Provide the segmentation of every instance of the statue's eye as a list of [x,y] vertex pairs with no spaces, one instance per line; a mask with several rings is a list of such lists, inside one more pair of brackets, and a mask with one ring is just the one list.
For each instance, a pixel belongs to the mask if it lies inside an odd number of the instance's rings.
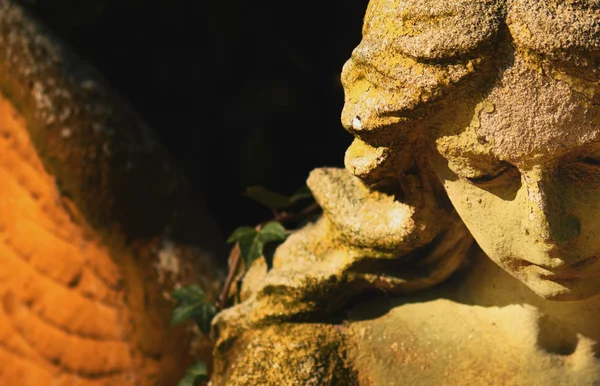
[[582,155],[567,159],[563,162],[559,163],[557,170],[561,175],[563,177],[571,179],[575,181],[583,182],[597,181],[600,177],[600,155],[595,152],[590,152],[590,154]]
[[569,175],[574,178],[578,180],[582,180],[589,179],[592,175],[597,179],[600,175],[600,157],[596,154],[592,154],[577,158],[574,163],[568,164],[560,170],[565,171]]
[[589,166],[596,166],[600,167],[600,160],[599,158],[591,157],[585,157],[581,159],[580,162]]
[[506,162],[501,162],[497,168],[486,173],[483,173],[480,175],[468,177],[466,179],[475,185],[485,185],[489,183],[495,182],[503,178],[508,177],[514,177],[518,172],[516,168],[510,164]]

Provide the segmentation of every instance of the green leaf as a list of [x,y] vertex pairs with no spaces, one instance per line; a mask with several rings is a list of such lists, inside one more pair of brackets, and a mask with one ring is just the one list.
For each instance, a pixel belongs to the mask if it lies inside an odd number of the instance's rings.
[[291,206],[292,203],[289,198],[281,194],[269,191],[263,187],[259,186],[251,186],[246,189],[245,197],[246,196],[270,208],[275,209],[280,209],[285,208]]
[[231,234],[227,240],[227,243],[233,243],[249,237],[254,237],[258,232],[255,228],[244,226],[246,227],[240,227],[236,228],[232,234]]
[[208,372],[207,368],[206,363],[202,362],[197,362],[197,363],[188,368],[184,377],[179,383],[178,386],[198,386],[203,381],[208,379]]
[[243,237],[238,240],[238,243],[242,257],[244,261],[246,269],[247,269],[251,266],[252,262],[262,255],[262,251],[263,245],[260,238],[260,232],[256,231],[253,235],[248,235]]
[[198,307],[196,312],[195,312],[193,317],[195,322],[199,328],[201,332],[207,335],[210,333],[211,324],[212,320],[216,314],[216,308],[211,304],[205,301],[200,305]]
[[270,222],[263,227],[262,229],[258,230],[248,227],[237,228],[229,238],[227,242],[237,242],[239,246],[242,257],[245,264],[246,268],[250,267],[254,260],[263,255],[263,249],[265,244],[274,241],[283,241],[287,237],[285,229],[279,222]]
[[172,293],[172,297],[177,300],[177,304],[174,308],[171,323],[172,327],[189,320],[193,320],[204,334],[209,334],[211,323],[216,313],[216,308],[206,300],[203,290],[195,285],[180,287]]
[[196,316],[196,313],[198,313],[198,308],[202,306],[200,302],[186,305],[180,305],[174,308],[171,322],[171,326],[176,326],[186,321],[191,320],[195,320]]
[[308,186],[304,185],[288,198],[284,195],[270,191],[260,186],[252,186],[247,188],[245,195],[246,196],[272,209],[282,209],[287,208],[293,205],[297,202],[304,199],[313,198],[313,195]]
[[261,237],[263,244],[262,253],[261,253],[264,258],[267,265],[267,269],[270,270],[273,265],[273,260],[276,249],[274,241],[284,241],[287,237],[286,230],[280,223],[276,222],[271,222],[266,225],[262,228],[261,233]]
[[304,186],[297,190],[289,199],[291,203],[295,203],[303,199],[313,198],[313,197],[312,193],[307,185],[304,185]]
[[285,240],[287,236],[286,231],[282,224],[276,221],[272,221],[265,225],[260,231],[260,238],[263,243],[266,243],[272,241],[281,241]]
[[270,271],[273,267],[274,256],[277,248],[278,244],[274,243],[266,243],[263,249],[263,256],[265,260],[267,267],[267,271]]
[[190,285],[186,286],[183,286],[177,289],[172,292],[172,297],[180,303],[186,302],[187,303],[195,302],[200,300],[204,300],[204,292],[199,286],[195,285]]

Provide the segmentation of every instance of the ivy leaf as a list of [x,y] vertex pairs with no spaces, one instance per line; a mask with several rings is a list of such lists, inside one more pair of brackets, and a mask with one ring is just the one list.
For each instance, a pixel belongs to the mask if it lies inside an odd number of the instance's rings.
[[312,194],[308,186],[304,185],[289,197],[281,194],[270,191],[263,187],[259,186],[251,186],[246,189],[246,193],[244,195],[272,209],[282,209],[287,208],[293,205],[297,202],[303,199],[312,198]]
[[313,197],[312,193],[307,185],[304,185],[304,186],[298,189],[289,199],[292,204],[303,199],[313,198]]
[[203,290],[199,286],[195,285],[190,285],[188,286],[183,286],[177,289],[172,292],[172,297],[180,303],[197,301],[198,300],[203,300],[205,295]]
[[171,325],[175,326],[193,318],[198,308],[205,300],[204,292],[201,288],[195,285],[191,285],[182,287],[173,291],[172,296],[177,302],[177,304],[173,311]]
[[262,242],[265,243],[272,241],[281,241],[285,240],[287,236],[286,231],[282,224],[276,221],[272,221],[265,225],[260,231],[260,237]]
[[273,263],[274,257],[278,244],[274,243],[266,243],[264,247],[263,252],[263,256],[265,260],[267,267],[267,271],[270,271],[273,267]]
[[248,227],[237,228],[228,239],[229,243],[234,242],[238,243],[242,257],[244,261],[246,268],[250,267],[253,261],[262,256],[265,244],[274,241],[283,241],[287,237],[285,229],[280,223],[274,221],[267,224],[259,230]]
[[202,362],[197,362],[197,363],[188,368],[184,377],[179,383],[178,386],[199,386],[203,380],[204,381],[208,379],[208,373],[206,363]]
[[172,315],[171,325],[175,326],[192,319],[198,326],[201,331],[205,334],[209,333],[212,320],[216,313],[215,307],[206,300],[204,293],[201,288],[195,285],[185,286],[173,291],[172,296],[177,302]]
[[245,197],[246,196],[270,208],[275,209],[280,209],[289,207],[292,203],[289,198],[281,194],[270,191],[260,186],[251,186],[246,189]]
[[245,226],[244,227],[240,227],[236,228],[232,234],[231,234],[227,240],[227,243],[233,243],[237,242],[242,239],[249,237],[253,237],[257,232],[258,231],[254,228]]

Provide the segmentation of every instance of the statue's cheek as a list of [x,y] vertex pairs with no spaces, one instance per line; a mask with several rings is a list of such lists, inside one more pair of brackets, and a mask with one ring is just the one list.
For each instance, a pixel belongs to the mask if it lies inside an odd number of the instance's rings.
[[524,205],[520,199],[521,191],[517,192],[513,200],[506,200],[490,192],[480,188],[463,179],[457,177],[453,179],[447,179],[443,181],[446,192],[455,209],[478,244],[491,259],[502,265],[505,260],[515,257],[523,250],[522,246],[528,244],[528,237],[523,226]]

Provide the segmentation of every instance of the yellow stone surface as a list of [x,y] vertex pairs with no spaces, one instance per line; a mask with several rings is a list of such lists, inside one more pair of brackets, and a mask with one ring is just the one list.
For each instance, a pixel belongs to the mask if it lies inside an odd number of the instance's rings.
[[[600,163],[599,90],[600,8],[597,1],[519,0],[371,0],[364,21],[363,38],[341,71],[346,101],[340,118],[345,129],[356,137],[345,157],[346,170],[316,169],[307,181],[324,214],[294,234],[277,250],[271,271],[258,261],[245,278],[242,302],[218,315],[214,326],[217,333],[215,385],[243,384],[233,369],[241,362],[256,376],[263,375],[268,383],[307,384],[314,380],[297,370],[317,360],[327,375],[314,384],[334,385],[337,378],[350,385],[600,385]],[[288,361],[281,360],[281,349],[297,339],[287,325],[325,335],[311,353],[288,350]],[[267,367],[252,362],[252,354],[268,359],[272,353],[280,376],[266,375]],[[282,332],[277,338],[260,338],[272,328]],[[324,356],[334,339],[338,357]]]

